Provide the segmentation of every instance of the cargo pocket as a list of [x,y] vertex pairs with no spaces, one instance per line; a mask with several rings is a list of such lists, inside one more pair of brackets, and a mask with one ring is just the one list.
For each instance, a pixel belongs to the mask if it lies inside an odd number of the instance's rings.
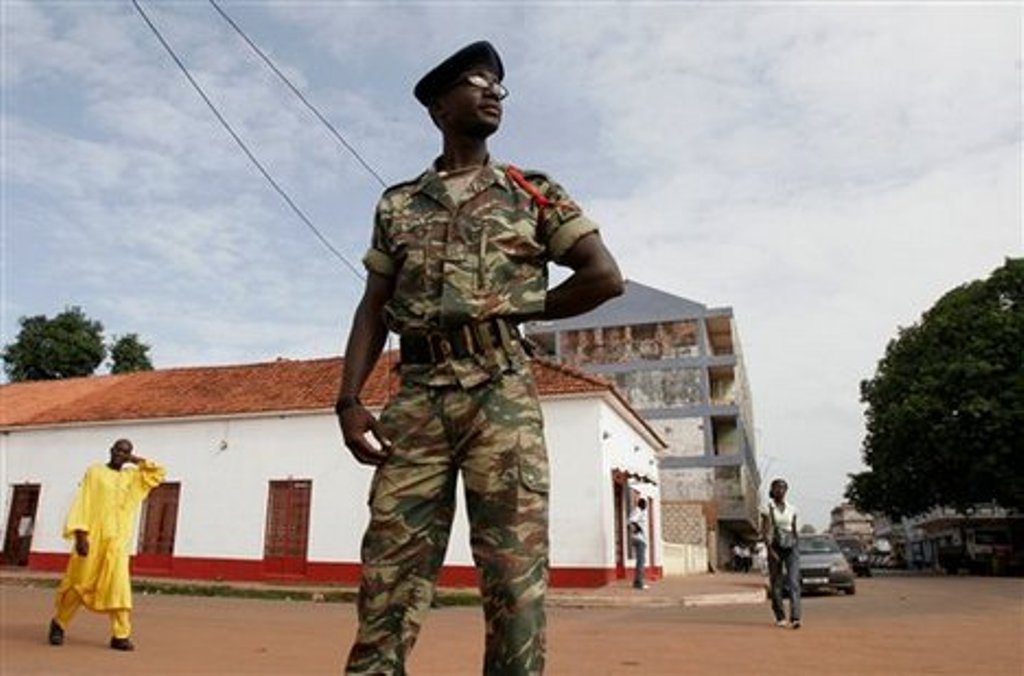
[[544,434],[544,422],[537,389],[531,373],[527,368],[523,372],[506,374],[503,379],[503,394],[509,403],[509,409],[513,410],[517,426],[518,468],[520,481],[523,486],[533,492],[547,494],[550,488],[549,473],[549,464]]
[[395,294],[416,295],[422,293],[426,286],[426,253],[424,249],[418,248],[409,248],[397,273]]
[[527,489],[535,493],[544,494],[548,494],[550,489],[550,483],[547,459],[544,456],[539,462],[537,459],[529,457],[521,457],[519,465],[519,475],[522,485]]
[[543,434],[543,426],[534,420],[523,425],[519,433],[519,445],[520,449],[518,466],[520,483],[527,489],[536,493],[548,494],[550,488],[549,471],[549,464]]
[[542,442],[520,454],[518,493],[513,521],[516,525],[516,539],[523,551],[523,555],[531,559],[540,556],[546,556],[548,537],[550,492],[549,469],[547,456]]

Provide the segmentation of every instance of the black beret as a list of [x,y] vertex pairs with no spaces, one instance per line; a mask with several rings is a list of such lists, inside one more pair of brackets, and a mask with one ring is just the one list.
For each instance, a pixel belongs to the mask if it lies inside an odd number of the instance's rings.
[[415,98],[425,106],[429,106],[434,98],[448,90],[462,73],[474,67],[485,66],[497,75],[500,82],[504,76],[504,69],[499,55],[493,46],[487,41],[478,41],[464,47],[450,56],[420,79],[413,90]]

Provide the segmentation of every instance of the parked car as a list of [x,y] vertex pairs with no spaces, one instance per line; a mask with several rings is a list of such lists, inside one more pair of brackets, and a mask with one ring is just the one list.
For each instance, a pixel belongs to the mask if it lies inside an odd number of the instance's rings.
[[866,547],[859,539],[848,537],[836,537],[835,539],[847,561],[857,576],[871,576],[870,556]]
[[817,535],[800,535],[799,542],[801,588],[803,592],[836,590],[852,595],[856,592],[855,574],[835,539],[831,535],[819,534]]

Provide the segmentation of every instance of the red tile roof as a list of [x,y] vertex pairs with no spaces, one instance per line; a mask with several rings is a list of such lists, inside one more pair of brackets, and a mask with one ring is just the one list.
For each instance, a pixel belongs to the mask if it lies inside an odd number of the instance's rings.
[[[343,360],[336,357],[310,360],[286,360],[244,365],[174,368],[127,374],[16,383],[0,386],[0,427],[7,428],[70,423],[239,414],[330,409],[336,400]],[[535,359],[533,369],[541,396],[610,392],[632,412],[631,408],[608,381],[573,368]],[[375,367],[362,393],[363,400],[370,406],[383,406],[388,391],[397,389],[398,375],[392,370],[394,353],[386,353]]]

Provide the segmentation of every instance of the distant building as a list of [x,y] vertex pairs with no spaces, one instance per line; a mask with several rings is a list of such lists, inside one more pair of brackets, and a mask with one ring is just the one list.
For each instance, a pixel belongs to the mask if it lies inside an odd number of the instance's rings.
[[732,544],[755,537],[758,526],[758,493],[760,481],[756,460],[752,403],[732,308],[714,308],[628,280],[624,294],[581,316],[563,320],[530,324],[526,331],[543,353],[560,361],[609,378],[670,446],[659,462],[666,557],[670,556],[669,544],[706,543],[712,561],[721,565],[728,561]]
[[874,521],[872,516],[860,513],[852,504],[844,502],[832,509],[829,531],[832,535],[837,536],[855,537],[867,546],[872,544],[874,537]]
[[895,565],[923,569],[943,570],[951,574],[963,571],[979,574],[1024,574],[1024,513],[992,504],[979,503],[962,512],[943,507],[936,507],[923,514],[893,522],[883,518],[876,519],[875,538],[888,540],[892,548]]
[[[167,467],[167,481],[151,492],[141,511],[132,566],[140,574],[197,579],[254,580],[278,579],[355,584],[359,577],[359,547],[369,514],[367,504],[372,468],[357,464],[343,446],[333,407],[342,369],[341,358],[180,369],[0,385],[0,487],[4,536],[2,558],[4,564],[58,572],[66,564],[70,545],[61,538],[64,518],[87,465],[108,460],[108,447],[119,437],[130,437],[140,455],[158,460]],[[555,586],[598,586],[629,576],[635,564],[627,530],[628,517],[640,496],[648,499],[649,564],[654,578],[662,575],[661,518],[656,459],[664,444],[657,434],[606,381],[574,369],[538,360],[532,364],[544,417],[550,464],[551,584]],[[464,504],[459,506],[441,579],[443,584],[476,585],[469,540]],[[387,356],[378,363],[362,393],[364,403],[378,412],[397,385]],[[513,469],[525,484],[536,468],[526,461]]]

